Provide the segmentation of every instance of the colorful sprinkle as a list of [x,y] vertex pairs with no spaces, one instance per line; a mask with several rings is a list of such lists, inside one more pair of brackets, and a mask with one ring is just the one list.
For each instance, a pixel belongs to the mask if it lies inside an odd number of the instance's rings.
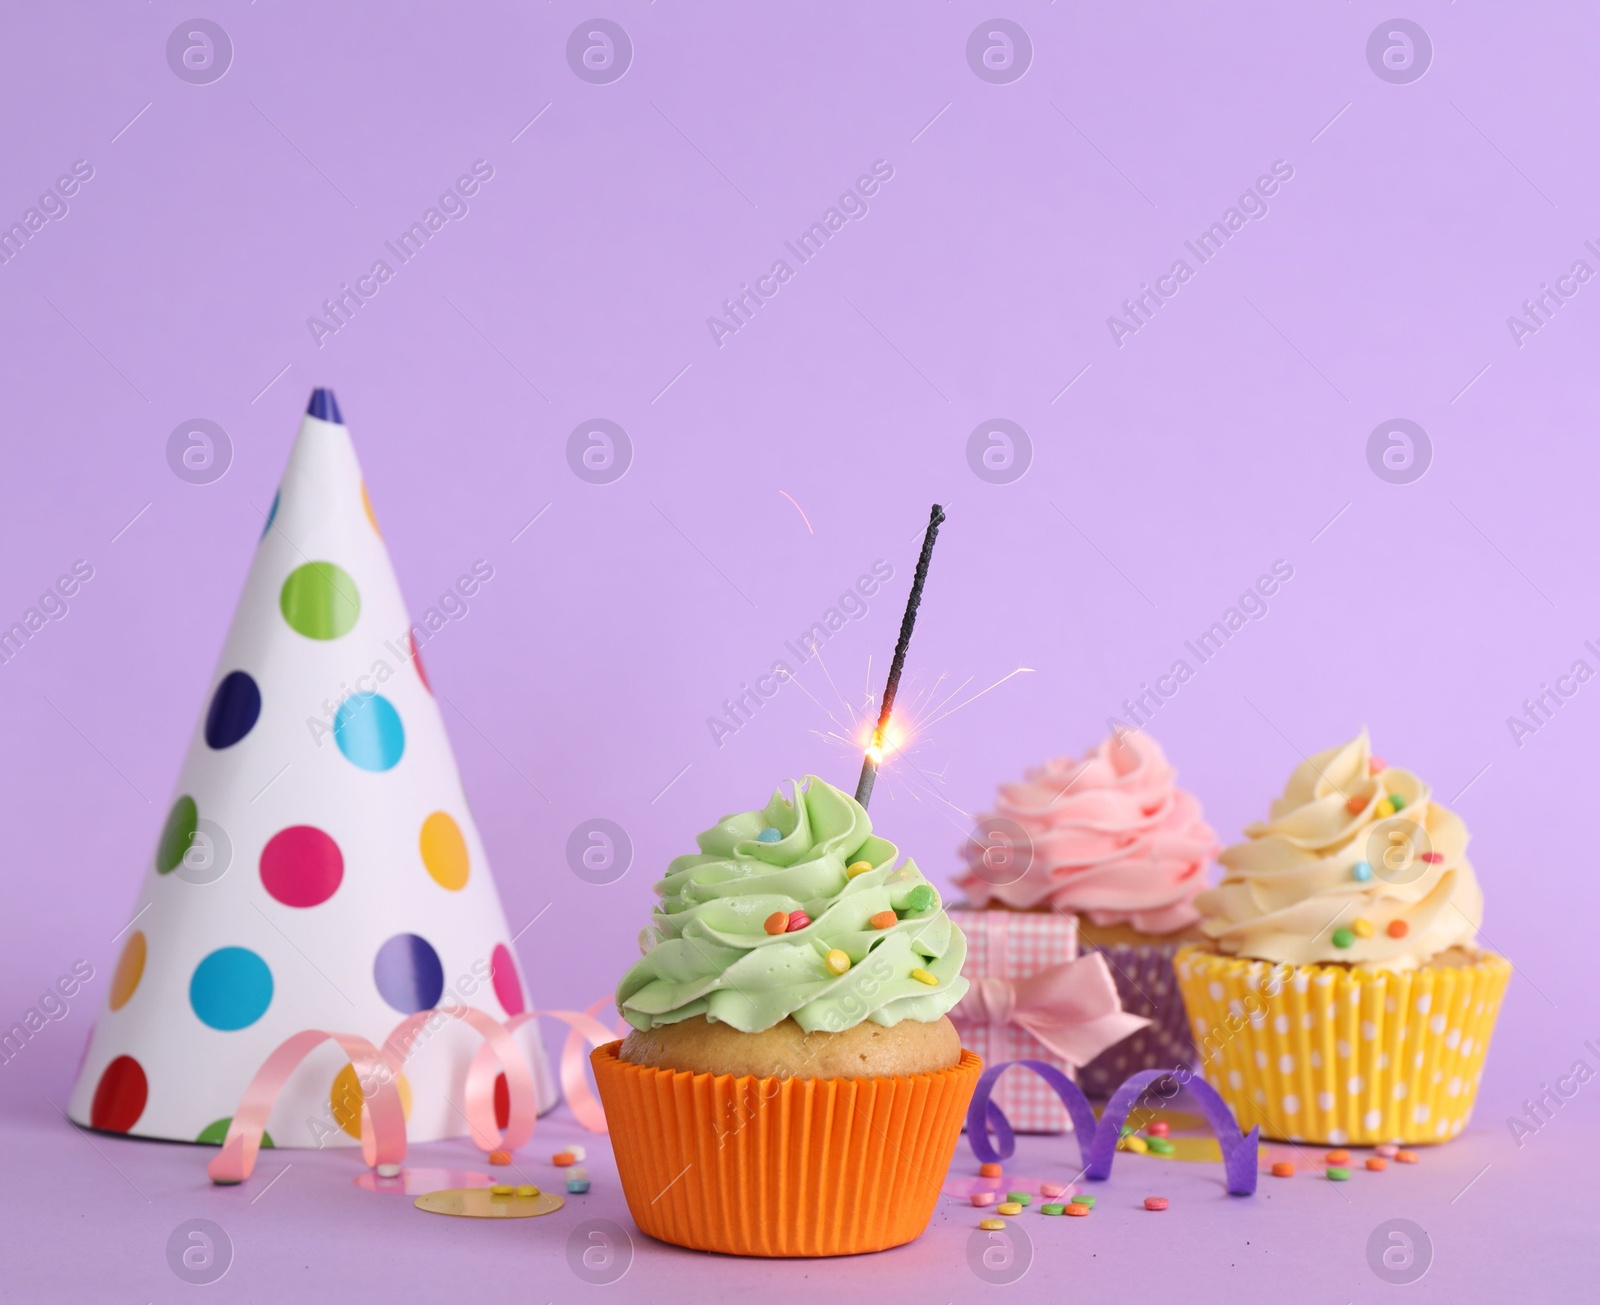
[[1332,943],[1335,947],[1343,949],[1349,948],[1355,940],[1355,935],[1350,928],[1341,927],[1333,931],[1331,938]]
[[850,864],[846,868],[846,874],[848,879],[853,879],[872,870],[873,868],[872,863],[865,861],[858,861]]
[[788,913],[781,911],[777,911],[768,916],[764,922],[764,930],[770,935],[778,935],[787,932],[790,917]]
[[1067,1204],[1061,1212],[1065,1215],[1077,1217],[1087,1217],[1090,1212],[1090,1207],[1080,1204]]
[[919,913],[929,910],[935,905],[936,895],[932,887],[927,884],[919,884],[911,890],[907,898],[907,909]]
[[1345,1149],[1337,1149],[1326,1152],[1325,1159],[1327,1164],[1342,1165],[1347,1164],[1350,1159],[1350,1152]]
[[887,929],[893,927],[899,919],[893,910],[885,910],[872,915],[868,922],[871,927],[877,929]]
[[1408,1164],[1415,1164],[1419,1162],[1419,1157],[1417,1153],[1413,1151],[1401,1149],[1396,1152],[1394,1159],[1398,1162]]
[[1003,1219],[991,1218],[980,1219],[978,1227],[982,1230],[987,1231],[1002,1231],[1007,1227]]
[[568,1192],[572,1194],[580,1194],[587,1193],[590,1189],[591,1184],[589,1178],[568,1178],[565,1185]]
[[811,920],[805,911],[797,909],[789,914],[787,924],[787,931],[796,932],[805,928],[811,924]]
[[1292,1162],[1275,1162],[1271,1168],[1271,1176],[1283,1178],[1295,1176],[1296,1168]]
[[541,1194],[540,1190],[537,1186],[529,1184],[521,1184],[516,1189],[516,1196],[523,1198],[530,1198],[539,1196]]
[[390,1162],[377,1165],[376,1172],[379,1177],[388,1179],[399,1177],[402,1168],[399,1164]]
[[1395,814],[1395,807],[1387,797],[1376,804],[1374,808],[1374,815],[1379,819],[1385,819]]
[[974,1207],[983,1208],[994,1204],[998,1196],[994,1191],[978,1191],[972,1193],[970,1197],[971,1203]]
[[1048,1181],[1040,1182],[1040,1195],[1047,1198],[1060,1196],[1066,1194],[1066,1185]]
[[1388,768],[1385,760],[1379,756],[1374,754],[1369,757],[1369,773],[1374,776],[1379,774]]
[[1152,1137],[1147,1140],[1146,1144],[1150,1153],[1160,1156],[1168,1156],[1175,1153],[1176,1147],[1172,1142],[1160,1137]]
[[762,829],[757,836],[758,841],[765,844],[775,843],[781,840],[782,836],[781,831],[774,827],[769,826]]
[[1019,1191],[1011,1191],[1006,1194],[1006,1201],[1021,1206],[1027,1206],[1031,1204],[1031,1194]]
[[1371,922],[1364,918],[1357,918],[1352,923],[1351,928],[1355,936],[1363,939],[1372,937],[1374,933],[1374,928]]
[[1130,1152],[1142,1154],[1149,1152],[1149,1145],[1143,1138],[1136,1136],[1129,1136],[1122,1139],[1119,1143],[1119,1148]]
[[1435,851],[1429,851],[1420,854],[1420,859],[1424,862],[1430,864],[1435,864],[1442,863],[1444,859],[1443,854]]
[[1170,1132],[1170,1126],[1168,1122],[1163,1120],[1158,1120],[1150,1124],[1146,1131],[1150,1137],[1167,1137]]
[[1348,1180],[1350,1176],[1349,1168],[1333,1166],[1326,1169],[1326,1176],[1329,1180],[1336,1181],[1344,1181]]
[[1151,1211],[1162,1211],[1168,1209],[1169,1203],[1168,1198],[1157,1196],[1144,1198],[1144,1209]]
[[491,1195],[496,1196],[509,1196],[513,1194],[514,1188],[509,1184],[492,1184],[490,1188]]
[[578,1161],[583,1161],[586,1157],[586,1148],[581,1145],[574,1144],[566,1147],[565,1150],[572,1155]]
[[1377,1156],[1367,1157],[1365,1162],[1365,1166],[1369,1171],[1380,1172],[1386,1169],[1389,1161],[1385,1158]]
[[1345,804],[1347,812],[1352,815],[1359,814],[1364,808],[1368,799],[1364,796],[1358,794],[1350,797]]
[[847,953],[840,949],[835,948],[828,951],[824,959],[824,965],[833,975],[844,975],[851,967],[851,961]]
[[1352,876],[1359,882],[1366,882],[1372,880],[1373,872],[1371,865],[1365,859],[1355,863],[1352,867]]
[[1064,1206],[1060,1203],[1048,1203],[1041,1206],[1041,1213],[1050,1216],[1061,1216],[1064,1212]]
[[509,1151],[502,1149],[491,1150],[488,1156],[488,1163],[493,1166],[501,1166],[510,1165],[512,1156]]
[[1387,800],[1396,812],[1404,809],[1406,802],[1403,796],[1397,793],[1392,793],[1388,795]]
[[1083,1205],[1092,1209],[1096,1203],[1096,1197],[1086,1194],[1077,1194],[1070,1198],[1070,1204]]
[[999,1214],[1005,1216],[1012,1216],[1020,1214],[1023,1208],[1019,1202],[1001,1202],[996,1208]]
[[937,986],[939,981],[936,976],[925,969],[919,967],[911,970],[910,977],[919,982],[929,986]]
[[1394,1158],[1397,1154],[1399,1149],[1397,1145],[1392,1143],[1378,1144],[1374,1149],[1376,1155],[1386,1158]]
[[1406,937],[1409,931],[1409,924],[1404,919],[1394,919],[1388,925],[1386,931],[1390,937],[1398,939]]
[[987,1178],[999,1178],[1003,1172],[1003,1166],[997,1162],[987,1162],[980,1164],[979,1169],[980,1176]]
[[567,1167],[576,1163],[577,1158],[571,1151],[563,1151],[552,1154],[551,1163],[558,1167]]

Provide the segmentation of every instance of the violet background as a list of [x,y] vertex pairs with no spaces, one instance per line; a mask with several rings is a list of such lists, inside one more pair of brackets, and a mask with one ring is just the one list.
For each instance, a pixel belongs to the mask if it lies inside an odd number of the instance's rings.
[[[1467,821],[1487,902],[1484,939],[1518,963],[1470,1135],[1434,1156],[1436,1271],[1423,1284],[1459,1300],[1538,1270],[1571,1287],[1597,1267],[1591,1239],[1568,1243],[1597,1196],[1593,1171],[1570,1162],[1595,1135],[1593,1087],[1519,1151],[1504,1121],[1600,1036],[1592,976],[1594,889],[1579,821],[1593,790],[1596,684],[1518,748],[1506,720],[1600,639],[1593,564],[1595,286],[1518,347],[1505,319],[1600,241],[1594,16],[1570,5],[1515,10],[1426,0],[1405,11],[1433,39],[1433,66],[1409,86],[1380,81],[1364,54],[1384,5],[1000,6],[1032,36],[1033,66],[1013,85],[985,84],[965,62],[967,35],[992,12],[972,5],[610,5],[635,46],[627,75],[607,86],[581,82],[563,53],[582,6],[211,4],[235,51],[221,81],[187,85],[166,65],[166,38],[191,9],[160,4],[8,9],[0,52],[0,224],[13,223],[76,158],[96,170],[70,208],[1,268],[0,624],[10,625],[79,557],[96,571],[70,608],[0,670],[0,782],[7,835],[0,1020],[7,1025],[80,958],[98,975],[70,1012],[0,1070],[0,1121],[22,1178],[0,1240],[43,1249],[3,1289],[28,1300],[59,1272],[85,1297],[124,1273],[142,1298],[179,1299],[161,1252],[170,1225],[216,1200],[187,1149],[90,1139],[177,1203],[151,1211],[75,1139],[45,1102],[64,1099],[310,386],[336,388],[403,588],[419,613],[481,557],[495,577],[424,653],[513,927],[550,905],[519,951],[536,1002],[578,1007],[606,992],[631,956],[657,872],[719,814],[760,803],[778,779],[810,772],[850,785],[858,754],[825,735],[882,682],[929,502],[948,507],[901,702],[1017,676],[930,728],[878,784],[873,817],[939,883],[998,780],[1102,737],[1106,721],[1279,558],[1295,577],[1150,726],[1226,841],[1261,813],[1300,757],[1370,726],[1379,753],[1420,773]],[[246,1262],[248,1208],[227,1207],[242,1260],[217,1297],[357,1274],[351,1218],[381,1238],[436,1238],[417,1273],[455,1283],[458,1254],[484,1256],[511,1283],[520,1261],[477,1229],[345,1213],[344,1157],[310,1156]],[[1219,1202],[1170,1252],[1220,1283],[1251,1230],[1323,1265],[1339,1298],[1388,1291],[1364,1267],[1365,1212],[1334,1232],[1314,1195],[1278,1226]],[[705,722],[881,557],[896,577],[811,665],[719,748]],[[448,228],[320,348],[304,323],[479,158],[495,175]],[[846,229],[719,349],[705,321],[880,158],[895,174]],[[1120,348],[1105,321],[1280,158],[1295,174],[1248,227]],[[621,823],[635,846],[631,870],[605,887],[582,882],[566,863],[573,827],[597,815]],[[185,484],[166,464],[168,433],[193,416],[227,429],[233,462],[215,484]],[[1394,416],[1426,428],[1434,460],[1415,484],[1385,484],[1367,465],[1368,433]],[[594,416],[620,422],[634,445],[626,476],[594,486],[568,468],[568,433]],[[1034,459],[1014,484],[985,484],[967,465],[968,434],[997,416],[1026,428]],[[902,1257],[815,1269],[841,1285],[875,1266],[957,1273],[969,1221],[958,1210]],[[649,1245],[669,1284],[756,1282],[766,1266],[706,1262]],[[1453,1192],[1484,1162],[1518,1210]],[[1100,1220],[1101,1264],[1143,1230]],[[566,1276],[549,1257],[555,1299],[593,1291]]]

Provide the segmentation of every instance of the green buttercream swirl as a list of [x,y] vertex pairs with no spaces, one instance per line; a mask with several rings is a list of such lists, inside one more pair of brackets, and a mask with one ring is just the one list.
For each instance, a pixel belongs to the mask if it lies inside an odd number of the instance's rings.
[[[812,775],[787,800],[780,787],[762,810],[729,815],[696,838],[702,853],[675,858],[655,889],[661,900],[640,942],[645,954],[623,977],[617,989],[617,1008],[634,1027],[644,1030],[702,1015],[746,1032],[760,1032],[792,1016],[805,1031],[839,1031],[867,1020],[890,1027],[906,1019],[932,1023],[948,1013],[970,987],[960,973],[967,947],[964,936],[945,914],[938,895],[909,858],[897,866],[898,848],[873,834],[867,811],[850,796]],[[811,924],[795,932],[768,935],[763,924],[775,911],[809,915]],[[823,961],[832,948],[848,954],[852,967],[842,975],[832,974]],[[892,908],[899,919],[888,929],[872,928],[869,918]],[[849,879],[845,867],[863,860],[873,868]],[[780,831],[778,841],[761,842],[758,836],[767,827]],[[931,986],[911,976],[919,968],[937,979]]]

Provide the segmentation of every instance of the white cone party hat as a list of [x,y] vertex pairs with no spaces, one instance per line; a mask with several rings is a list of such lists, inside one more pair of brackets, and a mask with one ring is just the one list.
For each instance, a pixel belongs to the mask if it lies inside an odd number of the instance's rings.
[[[287,1037],[312,1029],[358,1034],[378,1046],[405,1015],[462,1002],[502,1021],[528,1008],[507,923],[418,651],[439,625],[436,611],[412,623],[372,511],[351,440],[330,390],[315,391],[256,553],[130,925],[69,1106],[78,1124],[151,1138],[220,1143],[253,1073]],[[271,1110],[266,1145],[358,1144],[362,1095],[353,1067],[330,1042],[296,1068]],[[412,1142],[466,1135],[462,1088],[480,1036],[454,1019],[442,1019],[408,1059],[399,1086]],[[533,1019],[516,1034],[530,1061],[540,1111],[554,1104],[554,1088]],[[466,603],[487,575],[480,564],[454,586]]]

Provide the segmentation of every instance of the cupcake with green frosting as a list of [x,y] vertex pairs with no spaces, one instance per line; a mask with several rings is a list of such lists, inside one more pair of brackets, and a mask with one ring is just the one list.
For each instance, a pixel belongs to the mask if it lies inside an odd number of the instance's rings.
[[[624,1042],[596,1050],[593,1060],[631,1210],[645,1232],[679,1244],[749,1254],[814,1255],[878,1249],[913,1239],[927,1224],[981,1063],[962,1047],[947,1013],[965,996],[965,938],[945,914],[938,892],[892,843],[874,834],[869,814],[852,797],[813,775],[757,810],[728,816],[698,836],[699,853],[676,858],[655,888],[659,901],[640,942],[643,954],[619,982],[616,1005],[632,1029]],[[843,1224],[828,1211],[848,1200],[854,1212]],[[721,1192],[744,1194],[724,1206]],[[891,1182],[871,1167],[896,1171]],[[770,1200],[767,1219],[754,1213]]]

